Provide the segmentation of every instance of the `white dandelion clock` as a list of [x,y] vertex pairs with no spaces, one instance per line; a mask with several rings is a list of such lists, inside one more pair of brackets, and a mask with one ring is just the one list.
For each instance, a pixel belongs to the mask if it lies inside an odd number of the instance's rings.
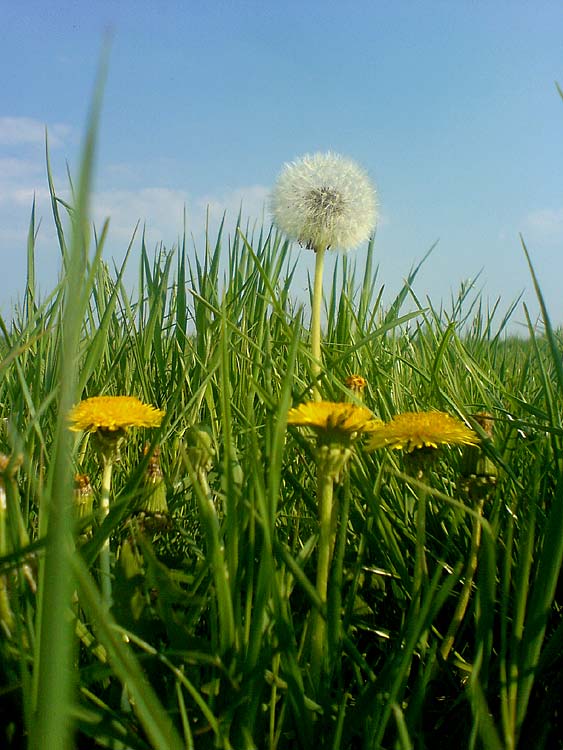
[[271,196],[271,207],[275,225],[290,238],[315,251],[315,269],[310,328],[312,392],[314,401],[321,401],[320,384],[322,372],[321,319],[324,257],[328,248],[347,250],[355,247],[369,238],[375,227],[377,218],[376,191],[365,171],[354,162],[339,155],[328,152],[304,156],[300,159],[284,166]]
[[307,155],[284,166],[271,196],[271,207],[275,224],[290,238],[315,251],[331,248],[345,250],[352,249],[369,238],[375,227],[377,219],[377,208],[376,191],[366,172],[356,162],[329,152]]

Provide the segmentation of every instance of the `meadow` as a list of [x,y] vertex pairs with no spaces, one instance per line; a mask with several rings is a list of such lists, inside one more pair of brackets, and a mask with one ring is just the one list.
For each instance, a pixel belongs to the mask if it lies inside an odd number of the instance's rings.
[[[416,267],[392,303],[384,305],[376,271],[377,249],[371,241],[364,266],[357,268],[353,254],[341,255],[324,291],[321,370],[311,353],[308,310],[290,292],[300,257],[276,229],[226,228],[196,251],[185,238],[174,250],[142,248],[135,293],[122,281],[127,262],[113,270],[102,257],[108,225],[94,233],[87,218],[97,131],[94,111],[71,204],[60,200],[49,178],[63,273],[58,287],[39,298],[34,268],[35,213],[29,226],[27,288],[10,321],[2,321],[0,400],[2,405],[0,519],[0,746],[51,750],[94,747],[173,750],[321,748],[406,750],[417,748],[549,749],[562,746],[560,677],[563,664],[561,564],[563,559],[562,344],[535,285],[544,321],[539,329],[530,319],[525,339],[508,333],[514,306],[489,305],[472,287],[439,306],[416,294]],[[429,448],[417,464],[407,450],[366,450],[367,435],[357,435],[336,475],[326,596],[319,596],[319,453],[315,431],[287,422],[290,409],[310,400],[315,387],[328,403],[366,407],[385,423],[398,414],[440,410],[474,430],[480,443]],[[157,425],[124,429],[112,458],[111,484],[94,431],[70,431],[68,414],[79,401],[96,396],[134,396],[164,412]],[[321,632],[320,652],[310,641]]]

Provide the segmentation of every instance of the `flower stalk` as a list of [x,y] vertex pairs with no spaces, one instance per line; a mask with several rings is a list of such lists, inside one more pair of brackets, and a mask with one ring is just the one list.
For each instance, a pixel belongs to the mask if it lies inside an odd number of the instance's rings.
[[311,331],[311,345],[312,361],[311,370],[313,377],[313,386],[312,393],[314,401],[321,401],[321,396],[319,386],[319,380],[322,370],[321,335],[321,315],[323,292],[323,272],[326,249],[322,247],[316,248],[314,284],[312,302]]
[[[405,451],[407,473],[419,480],[424,480],[438,452],[438,448],[443,445],[461,445],[473,448],[479,444],[479,436],[460,420],[446,413],[437,411],[407,412],[397,415],[388,422],[376,425],[372,431],[367,449],[372,450],[385,447]],[[426,558],[426,517],[428,494],[427,490],[421,490],[418,496],[415,516],[416,536],[412,607],[416,615],[420,610],[423,589],[428,579],[428,570]]]
[[210,563],[216,591],[217,613],[219,623],[218,634],[221,653],[225,654],[232,649],[236,641],[236,631],[234,609],[229,579],[229,573],[225,555],[225,546],[218,514],[213,495],[208,479],[208,474],[212,466],[215,453],[212,437],[203,426],[194,426],[187,431],[185,437],[186,449],[183,453],[184,461],[190,477],[198,505],[202,528],[205,535],[207,547],[206,553]]
[[310,671],[312,684],[315,694],[319,692],[323,677],[329,671],[327,662],[329,651],[326,618],[329,580],[338,524],[338,507],[334,499],[334,487],[341,482],[347,464],[352,454],[352,445],[360,434],[369,432],[377,422],[368,408],[354,404],[319,401],[306,402],[288,412],[288,424],[311,428],[316,435],[315,457],[317,468],[317,494],[319,529],[317,553],[316,591],[322,606],[312,611],[310,618]]
[[276,225],[290,238],[309,249],[314,250],[316,255],[314,283],[312,298],[311,333],[312,374],[313,378],[312,395],[314,401],[321,401],[319,382],[322,369],[321,354],[321,318],[324,259],[327,248],[351,249],[369,238],[375,226],[377,218],[376,192],[367,175],[355,162],[330,152],[307,155],[294,162],[285,165],[279,177],[271,197],[271,207]]
[[347,530],[350,508],[350,477],[347,471],[341,481],[340,498],[336,499],[335,511],[333,515],[336,526],[334,534],[334,538],[327,597],[327,635],[329,659],[329,664],[333,665],[342,636],[342,604],[343,570]]
[[[124,429],[116,430],[112,432],[100,429],[95,434],[95,441],[99,458],[102,468],[102,475],[99,514],[99,522],[101,526],[109,514],[112,479],[114,465],[120,458],[119,448],[126,434]],[[100,568],[100,584],[102,595],[102,600],[107,610],[111,609],[112,603],[111,560],[110,535],[108,534],[100,550],[99,558]]]
[[[428,500],[428,492],[425,488],[418,491],[415,512],[415,556],[413,576],[413,593],[412,598],[414,615],[419,613],[423,593],[428,581],[428,568],[426,556],[426,519]],[[415,449],[411,452],[406,454],[405,459],[406,469],[409,474],[421,482],[426,482],[429,470],[436,456],[436,449],[429,447]]]
[[[22,462],[22,456],[7,456],[0,453],[0,557],[7,555],[20,545],[25,546],[28,542],[27,533],[19,516],[13,513],[20,505],[15,499],[17,495],[15,476]],[[2,572],[0,576],[0,635],[8,639],[12,636],[16,623],[10,600],[9,574]],[[32,582],[32,577],[26,562],[22,567],[23,574]],[[11,504],[8,498],[9,493],[11,497]]]
[[413,599],[415,602],[415,612],[418,614],[424,586],[427,581],[428,575],[428,569],[426,557],[426,524],[427,492],[422,490],[419,494],[416,510],[416,533],[415,560],[413,582]]
[[477,568],[482,525],[481,520],[485,499],[481,498],[476,505],[476,510],[478,517],[473,519],[471,541],[467,564],[464,577],[464,582],[460,593],[458,597],[456,607],[449,626],[445,636],[440,647],[440,653],[443,660],[447,660],[455,641],[456,634],[465,616],[469,602],[474,578]]
[[[456,607],[449,626],[440,648],[441,657],[446,661],[454,645],[456,634],[465,616],[470,599],[474,579],[478,564],[478,560],[482,531],[482,518],[485,502],[489,499],[496,485],[497,477],[496,467],[479,446],[466,446],[463,458],[463,472],[465,488],[469,500],[473,503],[477,515],[473,517],[470,547],[465,572],[463,585],[457,601]],[[490,414],[481,413],[474,416],[475,420],[483,430],[488,440],[492,440],[494,423]]]
[[[110,549],[110,536],[108,535],[105,540],[100,551],[100,577],[102,596],[103,601],[108,610],[112,607],[112,586],[111,582]],[[113,469],[113,460],[104,460],[103,464],[99,519],[101,525],[109,514],[110,506],[110,501],[111,485]]]
[[[4,638],[11,638],[14,625],[14,615],[10,604],[8,584],[8,575],[5,573],[0,573],[0,632]],[[5,488],[3,479],[0,479],[0,556],[6,555],[8,550],[7,537],[7,501]]]
[[[317,496],[319,519],[319,530],[316,586],[316,590],[322,605],[326,612],[329,576],[335,541],[337,523],[334,500],[334,487],[351,454],[350,450],[337,445],[320,445],[317,450]],[[311,629],[311,679],[314,687],[318,691],[322,675],[326,673],[327,641],[327,632],[326,615],[317,609],[312,612]]]
[[[97,396],[83,400],[71,409],[69,416],[69,428],[74,432],[86,431],[94,434],[94,440],[102,470],[102,482],[100,498],[99,521],[101,525],[109,515],[113,467],[120,457],[120,445],[126,437],[130,427],[156,427],[160,425],[165,412],[144,403],[132,396]],[[112,604],[110,533],[109,532],[100,551],[100,584],[103,604],[109,610]]]

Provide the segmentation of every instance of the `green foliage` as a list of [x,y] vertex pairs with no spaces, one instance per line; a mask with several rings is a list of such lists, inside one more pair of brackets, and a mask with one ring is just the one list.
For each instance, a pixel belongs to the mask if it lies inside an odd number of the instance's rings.
[[[359,442],[344,481],[334,489],[340,518],[325,610],[314,586],[317,538],[316,475],[313,445],[303,431],[285,426],[288,408],[308,397],[314,379],[304,314],[289,291],[299,261],[277,234],[263,230],[250,238],[239,228],[227,239],[224,230],[200,252],[189,253],[185,238],[174,251],[158,250],[153,259],[142,238],[137,292],[133,295],[123,284],[124,265],[113,273],[102,260],[105,226],[88,254],[87,201],[95,130],[93,126],[72,208],[62,204],[48,175],[65,276],[43,301],[37,295],[34,270],[35,208],[29,228],[27,288],[23,303],[2,326],[0,398],[4,420],[0,451],[22,460],[3,469],[5,509],[0,511],[0,727],[2,747],[71,747],[148,748],[354,748],[552,748],[560,732],[559,679],[563,662],[560,571],[563,552],[562,451],[563,377],[560,334],[552,328],[538,287],[545,331],[530,326],[527,340],[510,337],[506,328],[512,308],[499,318],[499,302],[489,309],[476,289],[464,287],[447,308],[420,303],[413,290],[416,267],[391,305],[384,309],[371,244],[364,267],[357,271],[352,256],[341,256],[326,298],[321,391],[327,400],[346,400],[345,377],[357,372],[369,381],[363,401],[383,420],[402,411],[440,409],[468,420],[483,437],[480,454],[446,448],[424,479],[410,476],[399,452],[364,453]],[[100,465],[87,435],[72,445],[65,418],[73,400],[101,394],[132,395],[167,411],[158,431],[130,431],[115,469],[111,512],[101,525],[94,517],[74,518],[70,483],[74,472],[89,475],[96,500],[100,490]],[[312,686],[307,644],[311,613],[320,607],[328,622],[328,665],[321,690]],[[170,515],[147,513],[147,473],[157,447]],[[98,552],[110,536],[114,605],[108,614],[99,587]],[[416,508],[425,497],[425,569],[420,590],[412,589],[418,543]],[[485,412],[495,421],[492,436],[474,419]],[[460,599],[468,597],[457,625],[451,626]],[[61,211],[71,215],[70,236],[65,236]],[[447,633],[453,633],[452,651],[442,649]]]

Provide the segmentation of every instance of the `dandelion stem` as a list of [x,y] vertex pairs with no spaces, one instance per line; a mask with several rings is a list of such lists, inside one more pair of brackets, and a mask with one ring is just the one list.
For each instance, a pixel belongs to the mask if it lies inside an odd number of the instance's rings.
[[11,608],[8,590],[8,583],[7,576],[1,573],[0,578],[0,632],[4,638],[10,639],[14,625],[14,615]]
[[342,603],[343,571],[347,529],[350,507],[350,477],[347,472],[342,481],[342,496],[343,500],[341,504],[336,500],[333,504],[333,511],[332,515],[333,525],[331,544],[333,547],[331,569],[327,599],[327,618],[329,662],[332,666],[335,662],[335,657],[337,653],[337,649],[342,639]]
[[[110,567],[110,539],[108,534],[100,551],[100,568],[102,599],[105,606],[109,611],[112,604],[112,591]],[[100,505],[100,523],[102,523],[109,514],[111,485],[113,466],[113,458],[103,456],[103,463],[102,483]]]
[[[206,466],[208,458],[200,453],[197,447],[192,446],[189,450],[189,454],[184,454],[185,463],[192,482],[198,505],[202,526],[206,536],[207,544],[207,556],[210,562],[216,590],[217,610],[219,622],[219,636],[221,651],[225,654],[234,647],[236,638],[233,602],[231,595],[228,570],[225,558],[225,549],[218,516],[208,479],[208,474]],[[190,460],[195,459],[195,467]]]
[[466,568],[464,584],[460,593],[455,611],[441,646],[440,651],[442,658],[446,661],[454,644],[456,633],[465,615],[469,601],[472,585],[478,562],[478,553],[481,537],[481,518],[484,502],[484,498],[478,500],[476,509],[479,517],[473,519],[473,525],[469,557]]
[[[14,616],[10,605],[8,585],[8,579],[6,575],[0,573],[0,631],[4,637],[10,638],[14,623]],[[6,492],[1,479],[0,481],[0,556],[6,555],[8,551],[7,542],[7,529],[6,527],[7,515]]]
[[[333,507],[334,473],[327,471],[326,463],[322,459],[318,461],[318,488],[319,520],[319,535],[316,588],[323,607],[327,602],[327,595],[333,535],[332,529],[333,525],[332,513]],[[311,662],[311,678],[314,687],[317,691],[320,685],[326,651],[326,623],[324,614],[315,609],[312,615]]]
[[413,585],[413,593],[415,605],[415,612],[418,613],[422,596],[422,591],[423,585],[427,580],[428,572],[425,549],[426,541],[426,518],[427,496],[426,490],[421,490],[418,497],[418,501],[416,509],[416,540]]
[[311,327],[311,350],[313,359],[311,369],[314,380],[313,391],[313,398],[316,402],[321,400],[320,391],[318,387],[322,364],[321,359],[321,313],[323,293],[323,279],[324,259],[327,248],[319,247],[316,250],[315,271],[312,304]]

